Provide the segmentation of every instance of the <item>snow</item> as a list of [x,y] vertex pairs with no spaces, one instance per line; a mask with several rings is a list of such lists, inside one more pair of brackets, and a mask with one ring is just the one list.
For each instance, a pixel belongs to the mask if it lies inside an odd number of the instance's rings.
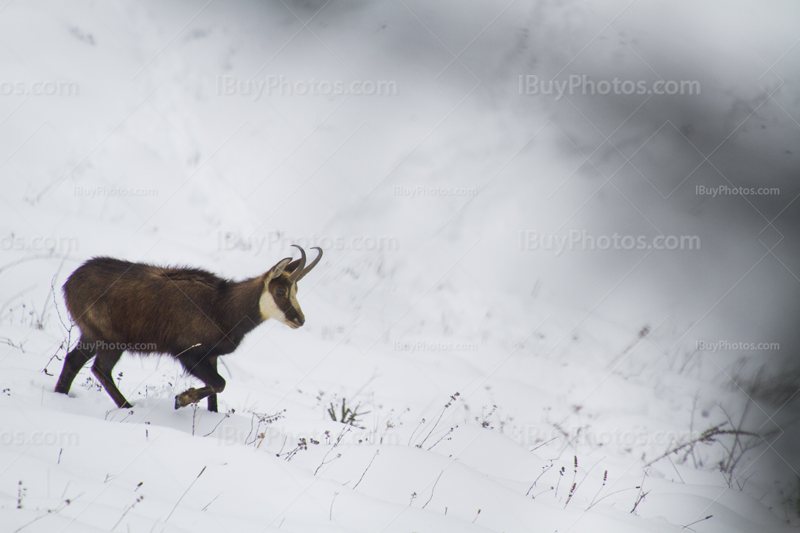
[[[796,184],[798,126],[796,20],[798,6],[786,1],[771,4],[664,2],[337,2],[12,2],[0,7],[0,58],[5,80],[30,92],[0,96],[0,531],[47,531],[680,532],[790,531],[800,523],[796,404],[757,393],[759,369],[780,374],[777,358],[746,350],[700,351],[697,341],[780,342],[786,356],[797,297],[791,203]],[[255,329],[220,368],[227,382],[218,413],[173,406],[175,395],[198,383],[169,358],[125,355],[115,369],[121,390],[135,408],[119,410],[85,367],[66,396],[52,392],[68,345],[77,341],[59,289],[71,271],[93,255],[198,267],[235,279],[258,275],[292,252],[291,243],[325,248],[324,260],[298,286],[306,322],[298,331],[271,321]],[[700,80],[700,95],[520,95],[520,75],[549,79]],[[571,237],[698,235],[700,250],[592,250]],[[310,82],[393,82],[390,94],[281,94],[272,83]],[[777,199],[697,196],[696,185],[782,188]],[[664,453],[722,423],[765,435],[765,440],[722,435],[663,458]],[[36,83],[71,82],[66,95],[31,94]],[[354,426],[330,419],[343,403],[361,414]],[[561,247],[529,245],[544,235],[560,237]],[[726,473],[718,465],[740,458]]]

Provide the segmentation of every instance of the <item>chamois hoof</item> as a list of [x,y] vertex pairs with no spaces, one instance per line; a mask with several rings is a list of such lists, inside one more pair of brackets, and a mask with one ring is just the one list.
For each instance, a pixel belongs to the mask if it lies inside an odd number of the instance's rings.
[[187,393],[181,393],[183,394],[176,395],[175,398],[175,404],[174,406],[175,410],[176,410],[189,404],[189,402],[185,399],[184,395]]
[[175,396],[175,410],[193,403],[197,403],[201,398],[197,398],[198,389],[190,388],[182,393]]

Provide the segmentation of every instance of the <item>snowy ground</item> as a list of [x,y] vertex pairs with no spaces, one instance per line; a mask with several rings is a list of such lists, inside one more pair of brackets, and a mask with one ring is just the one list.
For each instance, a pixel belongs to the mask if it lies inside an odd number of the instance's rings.
[[[800,525],[799,435],[791,395],[753,377],[778,372],[776,348],[743,349],[737,343],[780,342],[783,356],[795,349],[781,334],[796,317],[796,182],[798,128],[796,6],[784,1],[765,7],[742,3],[544,2],[328,2],[11,2],[0,7],[0,471],[0,531],[51,531],[678,532],[789,531]],[[232,278],[256,276],[290,253],[292,243],[325,248],[324,261],[301,283],[298,297],[308,322],[296,332],[272,321],[257,328],[224,363],[220,413],[173,407],[174,395],[197,383],[168,358],[124,357],[116,368],[122,393],[136,406],[120,411],[85,368],[66,397],[53,392],[67,344],[76,341],[59,289],[70,272],[94,255],[201,267]],[[596,80],[699,80],[700,95],[546,95],[532,80]],[[585,243],[616,234],[654,243],[659,236],[697,237],[702,249],[592,249]],[[770,198],[698,195],[698,187],[778,187]],[[354,87],[381,88],[389,94],[327,94],[327,87]],[[343,403],[360,414],[353,426],[330,419]],[[714,428],[743,431],[681,448]],[[699,345],[723,340],[717,350]]]

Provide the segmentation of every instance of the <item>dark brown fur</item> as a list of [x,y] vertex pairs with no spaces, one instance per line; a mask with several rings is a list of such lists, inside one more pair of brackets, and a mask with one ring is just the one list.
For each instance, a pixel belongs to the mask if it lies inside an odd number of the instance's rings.
[[131,406],[115,386],[111,372],[123,351],[169,354],[178,359],[185,369],[207,384],[203,389],[191,389],[176,397],[176,409],[209,396],[209,410],[217,410],[216,393],[222,392],[226,382],[216,371],[217,357],[234,351],[247,333],[263,322],[259,301],[271,272],[282,263],[283,272],[269,282],[269,290],[278,307],[295,328],[304,323],[302,312],[291,305],[289,294],[293,284],[288,275],[298,266],[298,261],[286,265],[284,260],[265,274],[239,282],[224,279],[202,269],[161,267],[99,256],[88,261],[74,272],[63,286],[69,312],[81,331],[81,338],[76,348],[67,355],[62,373],[56,386],[56,392],[68,393],[75,376],[90,358],[96,356],[92,371],[120,408]]

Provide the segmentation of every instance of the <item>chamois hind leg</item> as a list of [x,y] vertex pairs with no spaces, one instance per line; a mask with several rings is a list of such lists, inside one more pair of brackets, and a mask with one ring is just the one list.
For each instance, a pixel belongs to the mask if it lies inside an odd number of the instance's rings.
[[[225,387],[225,380],[217,373],[216,356],[209,357],[205,357],[201,354],[192,354],[186,353],[179,358],[184,367],[193,375],[203,381],[207,385],[199,389],[191,388],[176,396],[175,401],[175,409],[194,403],[223,391]],[[213,399],[209,398],[209,411],[212,407],[216,408],[216,398]]]
[[107,350],[98,352],[92,368],[92,372],[115,402],[119,408],[132,408],[133,406],[124,397],[118,389],[113,380],[113,368],[119,360],[124,350]]
[[90,359],[94,356],[93,343],[86,335],[82,335],[78,343],[74,349],[68,353],[65,359],[62,371],[55,388],[55,392],[68,394],[72,384],[77,374]]

